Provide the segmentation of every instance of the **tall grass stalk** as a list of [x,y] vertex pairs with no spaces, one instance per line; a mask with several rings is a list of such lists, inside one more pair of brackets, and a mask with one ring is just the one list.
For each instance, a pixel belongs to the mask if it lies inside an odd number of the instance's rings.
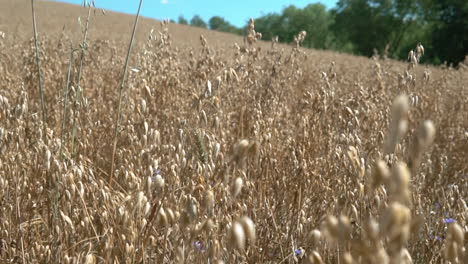
[[143,0],[140,0],[138,10],[136,15],[133,29],[131,38],[127,52],[127,54],[123,70],[123,74],[119,91],[119,98],[117,118],[116,120],[113,138],[113,145],[111,165],[111,170],[109,174],[109,184],[112,184],[113,175],[114,175],[115,158],[115,154],[117,147],[117,143],[118,139],[117,138],[118,130],[120,125],[122,113],[122,97],[126,78],[127,74],[127,70],[130,56],[138,23]]
[[88,35],[89,25],[91,10],[91,4],[88,4],[88,12],[86,22],[85,29],[82,42],[80,46],[81,51],[80,56],[80,63],[78,71],[77,80],[76,92],[74,104],[73,121],[72,129],[73,129],[72,133],[71,148],[71,153],[73,154],[75,153],[75,149],[76,127],[76,123],[78,111],[78,100],[81,99],[81,105],[83,102],[81,85],[80,84],[82,75],[83,63],[88,45],[87,42]]
[[46,109],[44,95],[42,77],[41,66],[40,55],[40,51],[38,41],[37,27],[36,20],[35,9],[34,0],[31,0],[32,15],[35,44],[36,54],[36,63],[38,68],[39,88],[41,100],[42,116],[43,125],[45,125],[47,118],[46,113]]
[[70,81],[72,66],[74,58],[74,51],[72,45],[70,45],[71,49],[70,54],[68,71],[67,72],[67,76],[64,94],[63,97],[64,97],[63,101],[63,111],[62,124],[61,137],[60,152],[59,152],[61,157],[62,155],[63,148],[66,120],[67,113],[68,95],[69,93]]

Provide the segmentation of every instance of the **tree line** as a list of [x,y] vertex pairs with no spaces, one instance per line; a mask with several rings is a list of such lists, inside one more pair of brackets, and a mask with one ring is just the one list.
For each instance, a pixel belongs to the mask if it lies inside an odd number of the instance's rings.
[[[283,9],[281,13],[270,13],[255,19],[255,27],[257,32],[261,32],[264,40],[270,40],[277,35],[280,42],[289,43],[293,41],[294,35],[303,30],[307,31],[307,38],[303,41],[303,46],[317,49],[326,49],[366,56],[371,56],[377,53],[390,58],[403,60],[407,58],[408,52],[420,42],[424,45],[426,52],[422,62],[434,64],[448,63],[455,65],[464,60],[468,53],[468,0],[339,0],[336,6],[328,11],[323,4],[310,4],[301,9],[292,5]],[[196,15],[189,21],[182,16],[178,17],[178,23],[242,35],[246,33],[246,28],[237,28],[220,16],[215,16],[205,22],[200,16]]]

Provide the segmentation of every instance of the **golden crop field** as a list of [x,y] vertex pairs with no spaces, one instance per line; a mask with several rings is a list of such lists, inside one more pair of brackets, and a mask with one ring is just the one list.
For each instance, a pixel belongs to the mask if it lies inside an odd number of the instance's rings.
[[135,17],[98,10],[84,8],[50,2],[37,2],[36,11],[40,69],[37,62],[30,1],[0,0],[0,263],[468,263],[468,69],[462,64],[458,69],[395,61],[379,57],[369,58],[300,48],[300,37],[314,38],[298,31],[298,42],[287,45],[257,40],[253,21],[245,39],[238,36],[147,19],[140,20],[128,67],[126,81],[122,83],[123,71]]

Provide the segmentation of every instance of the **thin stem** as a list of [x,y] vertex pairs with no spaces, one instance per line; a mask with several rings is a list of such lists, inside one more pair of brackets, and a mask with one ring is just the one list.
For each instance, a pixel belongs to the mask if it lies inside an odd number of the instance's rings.
[[62,153],[64,141],[64,135],[66,120],[67,108],[69,89],[70,83],[70,79],[74,54],[73,46],[72,48],[71,46],[70,59],[69,64],[65,89],[64,94],[63,114],[62,121],[62,126],[61,137],[60,154],[62,157]]
[[127,53],[127,54],[123,71],[123,75],[119,91],[119,95],[118,112],[115,127],[113,141],[114,141],[113,146],[111,165],[111,170],[109,174],[109,184],[113,184],[112,183],[114,172],[115,158],[115,154],[117,147],[117,138],[118,130],[120,125],[122,112],[122,96],[126,78],[128,65],[131,51],[133,44],[137,26],[140,14],[141,7],[144,0],[140,0],[138,9],[135,20],[131,38]]
[[41,68],[40,57],[40,53],[38,41],[38,37],[37,30],[35,14],[34,0],[31,0],[32,13],[33,25],[34,37],[35,41],[36,57],[36,61],[38,69],[39,81],[39,88],[41,100],[42,113],[42,117],[43,125],[45,125],[47,120],[46,113],[46,109],[44,97]]
[[82,104],[83,102],[81,86],[80,85],[83,66],[84,56],[85,58],[85,52],[87,49],[87,41],[89,25],[91,10],[91,5],[88,6],[88,11],[86,23],[85,30],[82,43],[81,46],[80,63],[78,72],[76,92],[74,106],[73,120],[72,145],[72,152],[74,155],[75,151],[75,147],[76,127],[76,122],[78,110],[78,99],[80,99]]

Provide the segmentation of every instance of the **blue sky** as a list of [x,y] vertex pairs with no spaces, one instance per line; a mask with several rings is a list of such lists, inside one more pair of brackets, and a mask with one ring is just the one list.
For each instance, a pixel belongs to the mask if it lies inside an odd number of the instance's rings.
[[[333,8],[336,4],[338,0],[322,0],[318,1],[294,0],[205,0],[146,0],[143,2],[142,13],[143,16],[159,19],[163,19],[167,18],[176,20],[181,14],[189,21],[194,15],[198,14],[207,22],[211,17],[216,15],[224,18],[232,24],[239,27],[244,26],[250,17],[255,18],[273,12],[280,13],[283,8],[292,4],[298,7],[303,7],[311,3],[322,3],[328,8]],[[114,11],[132,14],[136,13],[138,6],[139,0],[95,0],[96,7]],[[60,0],[58,1],[78,4],[82,4],[84,0]]]

